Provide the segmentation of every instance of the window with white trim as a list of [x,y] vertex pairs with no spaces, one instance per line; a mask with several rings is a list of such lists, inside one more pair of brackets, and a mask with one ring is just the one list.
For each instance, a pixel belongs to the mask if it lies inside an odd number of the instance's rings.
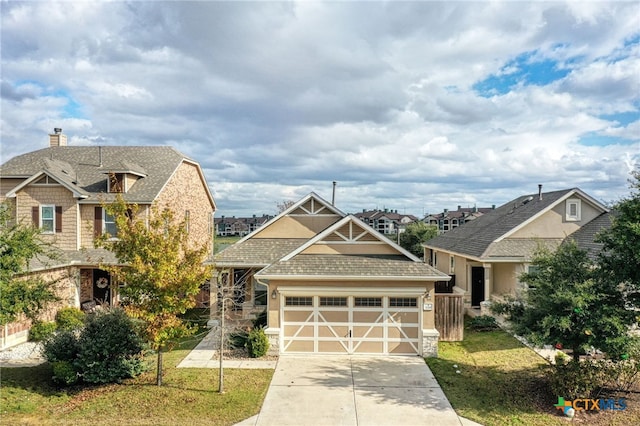
[[581,199],[568,199],[566,202],[566,221],[581,221]]
[[107,212],[106,209],[103,209],[103,233],[109,234],[111,238],[117,238],[117,228],[115,220],[115,217]]
[[417,305],[417,299],[415,298],[402,298],[390,297],[389,300],[389,306],[392,307],[416,307]]
[[320,297],[320,306],[347,306],[347,298],[345,297]]
[[55,233],[55,206],[51,205],[40,205],[40,222],[39,226],[42,231],[42,233],[51,234]]
[[382,305],[382,298],[378,297],[355,297],[354,303],[356,307],[381,307]]
[[311,297],[286,297],[285,300],[285,305],[288,306],[313,306],[313,298]]

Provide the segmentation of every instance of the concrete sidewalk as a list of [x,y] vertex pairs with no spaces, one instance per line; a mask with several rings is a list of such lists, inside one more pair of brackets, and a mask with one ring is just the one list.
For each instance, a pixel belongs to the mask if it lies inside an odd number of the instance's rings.
[[[214,327],[188,355],[178,364],[177,368],[219,368],[219,360],[217,357],[217,350],[213,349],[218,347],[217,340],[220,330]],[[243,359],[225,359],[223,362],[223,368],[260,369],[275,369],[277,360]]]
[[281,356],[259,415],[241,422],[241,426],[300,425],[427,425],[457,426],[474,424],[458,417],[423,359],[419,357],[308,356],[302,357]]

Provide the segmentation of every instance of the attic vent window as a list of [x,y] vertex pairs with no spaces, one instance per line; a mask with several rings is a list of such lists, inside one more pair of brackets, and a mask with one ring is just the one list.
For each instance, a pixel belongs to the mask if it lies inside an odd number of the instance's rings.
[[121,193],[125,192],[125,177],[124,173],[109,173],[108,177],[109,187],[108,192],[113,193]]
[[581,200],[577,199],[568,199],[566,202],[566,221],[581,221]]
[[59,185],[59,183],[47,175],[45,175],[41,177],[41,178],[34,182],[35,185]]

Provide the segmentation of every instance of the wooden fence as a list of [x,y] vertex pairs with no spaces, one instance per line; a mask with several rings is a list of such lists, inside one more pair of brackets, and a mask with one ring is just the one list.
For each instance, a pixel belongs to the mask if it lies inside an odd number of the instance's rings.
[[462,294],[449,294],[435,293],[435,326],[440,334],[439,341],[463,341],[464,319],[464,302]]

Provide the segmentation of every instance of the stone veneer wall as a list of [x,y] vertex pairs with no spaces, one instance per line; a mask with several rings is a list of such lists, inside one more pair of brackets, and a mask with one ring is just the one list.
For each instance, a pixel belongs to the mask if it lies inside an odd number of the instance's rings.
[[176,220],[180,221],[184,220],[186,211],[189,211],[189,238],[191,243],[197,246],[207,245],[211,252],[213,245],[213,209],[207,194],[206,183],[202,181],[196,165],[183,161],[157,198],[157,205],[159,209],[169,208],[174,212]]
[[435,329],[428,329],[423,331],[422,346],[423,353],[422,354],[423,357],[438,357],[438,348],[439,332]]
[[265,333],[267,337],[269,342],[269,346],[268,355],[279,355],[279,345],[280,329],[270,328],[266,328]]

